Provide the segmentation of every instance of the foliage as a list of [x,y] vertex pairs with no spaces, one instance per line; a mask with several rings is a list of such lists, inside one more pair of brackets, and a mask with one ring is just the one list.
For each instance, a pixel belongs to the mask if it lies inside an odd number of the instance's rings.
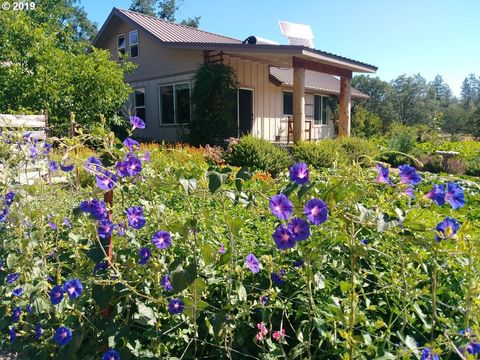
[[229,150],[226,155],[226,159],[229,164],[242,167],[242,166],[251,167],[255,169],[267,171],[274,176],[278,175],[283,170],[292,162],[287,152],[266,140],[250,136],[243,136],[236,142],[230,145]]
[[367,140],[355,137],[344,137],[336,141],[339,141],[342,148],[345,152],[348,159],[348,164],[359,163],[368,166],[370,165],[370,160],[375,158],[379,154],[379,150],[376,145]]
[[[144,14],[152,16],[157,16],[155,8],[159,7],[158,16],[159,18],[165,20],[173,22],[177,21],[176,20],[176,13],[179,9],[183,3],[183,0],[133,0],[129,9],[133,11],[139,12]],[[199,27],[201,16],[195,16],[192,18],[183,19],[179,24],[195,28]]]
[[190,140],[194,144],[223,144],[226,139],[233,136],[237,136],[238,130],[237,124],[236,103],[236,93],[238,85],[235,72],[230,66],[223,64],[203,64],[198,68],[194,78],[194,87],[192,93],[192,104],[193,110],[192,114]]
[[145,14],[151,16],[155,16],[155,6],[157,2],[157,0],[132,0],[132,2],[129,8],[129,10]]
[[338,141],[333,139],[324,139],[318,142],[302,142],[297,145],[294,145],[292,149],[292,155],[295,161],[304,162],[318,168],[327,167],[335,167],[338,165],[347,163],[347,154]]
[[365,109],[363,106],[356,107],[352,117],[352,132],[354,136],[369,138],[377,136],[381,133],[382,127],[382,123],[380,117],[374,113]]

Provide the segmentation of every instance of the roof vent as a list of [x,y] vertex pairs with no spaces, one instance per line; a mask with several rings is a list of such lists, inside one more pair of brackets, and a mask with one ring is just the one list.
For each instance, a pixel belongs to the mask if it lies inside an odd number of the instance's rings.
[[279,21],[279,24],[282,35],[286,36],[290,45],[299,45],[314,48],[313,40],[314,38],[313,33],[310,26],[302,24],[294,23],[283,21]]
[[242,43],[243,44],[255,45],[257,42],[257,38],[254,36],[249,36],[249,37],[245,39]]

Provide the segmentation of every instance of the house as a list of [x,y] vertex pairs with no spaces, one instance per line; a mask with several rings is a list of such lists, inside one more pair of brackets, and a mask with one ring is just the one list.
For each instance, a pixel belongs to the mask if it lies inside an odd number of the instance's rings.
[[299,45],[280,45],[268,43],[247,44],[240,40],[188,27],[127,10],[114,8],[92,43],[98,48],[109,49],[114,60],[125,53],[138,68],[125,79],[135,91],[128,103],[130,110],[146,121],[146,128],[138,131],[136,135],[143,138],[171,141],[181,140],[188,132],[188,124],[191,115],[190,96],[193,87],[192,79],[199,65],[205,62],[220,61],[234,68],[239,82],[237,101],[239,135],[249,133],[255,136],[273,141],[281,135],[285,141],[289,126],[295,142],[304,139],[318,139],[335,136],[333,119],[328,102],[329,95],[339,96],[339,136],[348,136],[350,132],[350,111],[352,98],[366,98],[365,94],[351,87],[352,72],[374,73],[378,68],[358,61]]

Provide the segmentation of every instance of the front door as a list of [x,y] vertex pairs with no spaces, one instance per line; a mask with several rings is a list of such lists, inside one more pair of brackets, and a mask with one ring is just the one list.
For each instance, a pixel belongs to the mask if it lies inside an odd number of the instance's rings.
[[239,132],[239,136],[246,135],[250,134],[252,132],[253,122],[253,90],[245,89],[239,89],[238,96],[238,116]]

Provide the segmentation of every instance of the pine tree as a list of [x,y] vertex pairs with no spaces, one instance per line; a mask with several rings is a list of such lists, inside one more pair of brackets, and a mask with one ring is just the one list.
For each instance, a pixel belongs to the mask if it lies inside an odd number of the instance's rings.
[[157,0],[132,0],[131,6],[130,6],[129,10],[141,13],[152,16],[156,16],[155,9],[155,7]]

